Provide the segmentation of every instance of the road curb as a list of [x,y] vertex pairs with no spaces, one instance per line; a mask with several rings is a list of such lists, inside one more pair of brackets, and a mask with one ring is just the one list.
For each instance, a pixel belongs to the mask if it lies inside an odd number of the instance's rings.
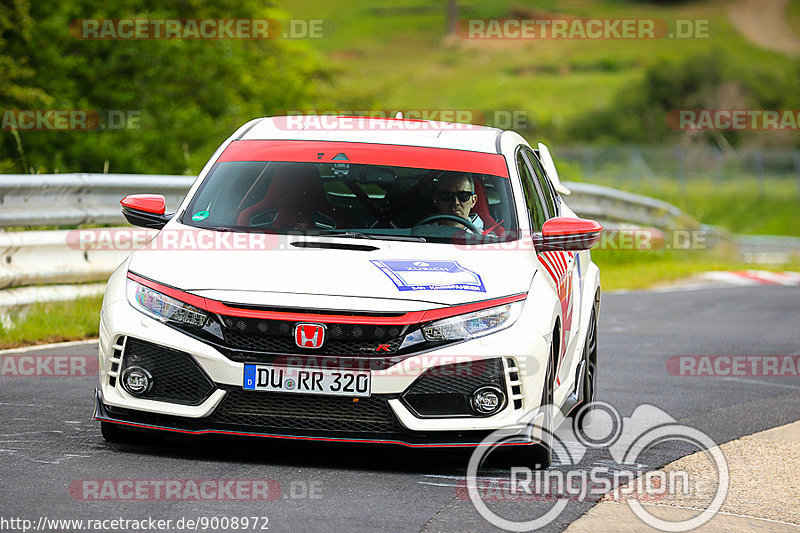
[[[792,423],[742,437],[719,446],[726,457],[730,474],[729,491],[722,508],[712,519],[694,531],[703,532],[799,532],[800,528],[800,487],[795,474],[800,466],[800,420]],[[660,531],[642,522],[627,504],[604,499],[566,529],[566,533],[582,533]],[[686,520],[705,508],[703,504],[690,497],[658,505],[642,502],[643,507],[663,520],[676,521]],[[702,469],[698,469],[696,463],[705,453],[700,451],[668,464],[658,470],[667,471],[682,469],[699,473],[702,481]]]
[[97,343],[99,338],[94,338],[92,339],[44,344],[29,345],[21,347],[4,349],[0,350],[0,355],[23,353],[31,351],[59,347],[64,347],[77,346],[87,344]]

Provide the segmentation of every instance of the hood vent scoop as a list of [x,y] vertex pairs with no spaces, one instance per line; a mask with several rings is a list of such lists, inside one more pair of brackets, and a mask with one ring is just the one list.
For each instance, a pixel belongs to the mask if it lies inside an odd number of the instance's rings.
[[371,251],[380,250],[376,246],[356,244],[352,244],[333,242],[296,241],[291,243],[292,246],[300,248],[331,249],[361,251]]

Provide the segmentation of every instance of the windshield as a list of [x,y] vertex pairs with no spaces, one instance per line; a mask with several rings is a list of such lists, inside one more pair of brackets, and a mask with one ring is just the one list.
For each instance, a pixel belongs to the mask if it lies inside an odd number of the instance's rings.
[[[396,239],[435,242],[483,243],[510,239],[518,231],[509,178],[467,171],[352,162],[342,153],[342,158],[321,162],[291,161],[226,161],[217,163],[194,196],[182,218],[183,224],[212,229],[331,235],[359,238]],[[446,168],[453,164],[441,164]]]

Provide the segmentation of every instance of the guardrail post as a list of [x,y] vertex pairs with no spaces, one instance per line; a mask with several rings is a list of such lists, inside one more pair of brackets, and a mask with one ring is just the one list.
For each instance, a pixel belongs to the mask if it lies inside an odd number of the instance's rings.
[[675,152],[676,156],[675,160],[676,164],[676,173],[679,180],[680,186],[682,191],[684,195],[686,195],[687,189],[687,181],[685,165],[685,161],[686,157],[684,149],[681,147],[676,147]]
[[590,147],[584,148],[583,174],[585,178],[591,178],[594,174],[594,148]]
[[798,191],[798,195],[800,196],[800,152],[796,148],[793,152],[794,170],[795,171],[796,183]]
[[763,197],[765,193],[764,188],[764,161],[763,154],[761,150],[756,150],[754,155],[755,161],[756,171],[758,183],[759,196]]
[[715,150],[715,178],[718,183],[724,182],[724,172],[725,156],[721,150]]

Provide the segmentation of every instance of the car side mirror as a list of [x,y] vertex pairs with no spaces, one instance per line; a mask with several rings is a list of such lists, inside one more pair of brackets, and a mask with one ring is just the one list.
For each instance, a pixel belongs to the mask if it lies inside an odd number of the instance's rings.
[[602,232],[602,226],[594,220],[566,217],[557,217],[548,220],[544,223],[541,234],[534,234],[534,241],[537,251],[581,251],[590,249],[599,239]]
[[166,202],[164,195],[150,194],[136,194],[126,196],[120,201],[122,214],[130,224],[137,226],[154,229],[161,229],[172,218],[173,214],[165,214]]

